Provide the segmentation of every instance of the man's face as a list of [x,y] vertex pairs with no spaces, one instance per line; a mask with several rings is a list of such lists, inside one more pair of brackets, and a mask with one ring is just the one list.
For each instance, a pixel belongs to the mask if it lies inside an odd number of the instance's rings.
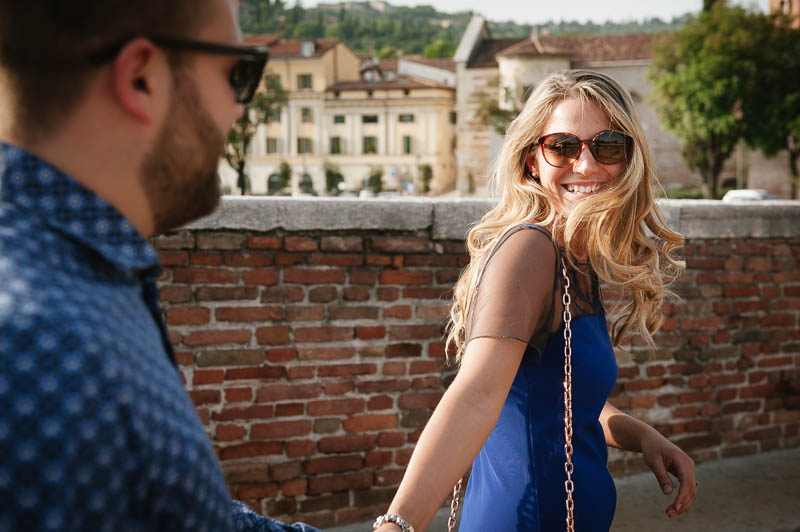
[[[231,123],[244,111],[242,105],[236,102],[228,80],[231,69],[238,60],[234,57],[198,53],[186,58],[186,65],[173,72],[174,80],[170,109],[160,133],[143,163],[141,179],[153,213],[155,232],[161,232],[174,228],[213,211],[219,203],[220,191],[217,167]],[[214,13],[207,24],[191,37],[195,39],[224,44],[240,44],[241,38],[237,22],[235,0],[212,0]]]

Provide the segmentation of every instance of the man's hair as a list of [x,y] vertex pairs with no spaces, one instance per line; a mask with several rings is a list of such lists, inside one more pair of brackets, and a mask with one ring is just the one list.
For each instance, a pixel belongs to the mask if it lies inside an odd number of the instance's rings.
[[189,36],[207,20],[211,0],[0,0],[0,69],[8,82],[13,101],[14,134],[23,140],[32,141],[59,127],[85,94],[87,85],[95,69],[87,59],[91,53],[103,48],[140,35],[181,37]]

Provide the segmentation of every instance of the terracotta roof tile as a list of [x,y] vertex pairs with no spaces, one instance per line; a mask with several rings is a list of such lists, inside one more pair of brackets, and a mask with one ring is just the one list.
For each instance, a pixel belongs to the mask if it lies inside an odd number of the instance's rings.
[[644,34],[612,34],[590,35],[552,36],[538,36],[538,43],[536,38],[530,38],[516,43],[498,52],[496,56],[524,55],[522,56],[555,55],[567,56],[573,62],[617,61],[622,60],[650,59],[651,55],[650,46],[653,40],[662,34],[646,33]]
[[467,65],[467,68],[478,68],[497,67],[496,54],[510,46],[526,39],[512,38],[514,39],[485,39],[480,43],[478,51]]
[[[302,43],[310,40],[314,42],[314,52],[312,57],[319,57],[339,43],[339,39],[284,39],[280,38],[268,43],[270,58],[291,58],[295,57],[299,58],[304,57],[301,52],[301,47]],[[251,39],[259,36],[247,37]],[[267,38],[272,36],[263,36]]]
[[262,35],[252,35],[244,37],[244,44],[252,46],[268,46],[280,40],[281,36],[278,34],[264,34]]
[[369,90],[411,89],[432,88],[439,88],[453,90],[455,88],[429,80],[412,76],[405,76],[398,79],[389,81],[385,80],[369,81],[356,81],[338,82],[326,88],[326,91]]

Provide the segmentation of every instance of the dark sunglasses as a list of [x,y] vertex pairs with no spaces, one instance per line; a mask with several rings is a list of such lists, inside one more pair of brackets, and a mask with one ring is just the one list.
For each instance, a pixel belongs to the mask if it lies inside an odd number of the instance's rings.
[[[242,46],[226,45],[208,42],[166,37],[145,37],[159,47],[172,49],[233,56],[239,59],[232,69],[229,76],[229,82],[235,94],[235,98],[238,103],[248,103],[253,97],[260,83],[269,54],[267,48],[262,46]],[[115,57],[130,39],[127,39],[92,53],[87,57],[92,65],[99,66]]]
[[578,160],[584,147],[587,146],[597,162],[606,165],[611,165],[623,163],[627,161],[633,145],[633,138],[618,131],[606,130],[599,133],[590,139],[580,139],[571,133],[553,133],[540,137],[537,142],[541,146],[542,154],[546,162],[552,166],[560,168],[570,166]]

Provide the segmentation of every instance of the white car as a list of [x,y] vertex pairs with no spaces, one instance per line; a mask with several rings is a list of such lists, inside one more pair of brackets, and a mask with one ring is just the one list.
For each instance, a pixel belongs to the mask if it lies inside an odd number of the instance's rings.
[[723,197],[721,201],[730,202],[744,202],[751,201],[774,200],[778,198],[762,189],[736,189],[728,191]]

